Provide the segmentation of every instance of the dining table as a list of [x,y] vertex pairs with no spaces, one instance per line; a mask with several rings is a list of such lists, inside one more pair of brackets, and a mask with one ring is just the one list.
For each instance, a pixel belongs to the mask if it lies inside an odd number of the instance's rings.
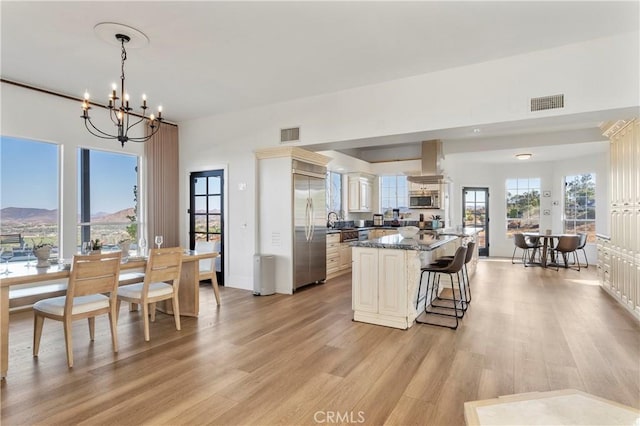
[[[560,237],[567,236],[574,236],[577,234],[555,233],[544,233],[526,232],[522,234],[529,239],[537,238],[542,240],[542,253],[540,257],[540,266],[544,267],[546,268],[548,264],[547,261],[549,251],[555,247],[556,242]],[[535,248],[530,257],[530,264],[535,264],[534,260],[535,252]],[[556,262],[554,253],[552,256],[552,262],[555,263]]]
[[[7,263],[8,273],[6,273],[4,265],[0,274],[0,372],[2,380],[6,377],[8,369],[9,329],[9,302],[11,289],[27,284],[31,287],[51,285],[51,283],[66,280],[70,274],[70,270],[64,262],[44,268],[36,267],[25,261]],[[215,258],[219,254],[215,252],[198,252],[186,250],[183,255],[181,273],[178,292],[179,296],[179,308],[181,316],[188,316],[197,317],[199,313],[199,260]],[[144,270],[146,266],[146,257],[128,257],[121,265],[121,271]],[[158,307],[165,312],[172,312],[171,305],[166,305]],[[128,281],[120,284],[129,284]]]

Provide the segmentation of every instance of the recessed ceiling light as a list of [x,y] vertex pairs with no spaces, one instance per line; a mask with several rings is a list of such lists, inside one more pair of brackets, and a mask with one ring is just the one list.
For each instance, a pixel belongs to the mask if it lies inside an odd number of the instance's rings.
[[515,157],[519,160],[527,160],[531,158],[532,156],[532,154],[530,153],[522,153],[520,154],[516,154]]
[[474,128],[473,131],[475,133],[480,133],[481,131],[481,129],[479,128]]

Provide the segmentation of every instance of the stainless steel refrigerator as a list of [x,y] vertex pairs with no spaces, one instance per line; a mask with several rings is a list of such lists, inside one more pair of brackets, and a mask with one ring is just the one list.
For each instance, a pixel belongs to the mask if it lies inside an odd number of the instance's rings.
[[293,275],[293,291],[305,285],[324,281],[326,277],[326,188],[325,184],[326,174],[325,167],[293,160],[293,216],[294,220]]

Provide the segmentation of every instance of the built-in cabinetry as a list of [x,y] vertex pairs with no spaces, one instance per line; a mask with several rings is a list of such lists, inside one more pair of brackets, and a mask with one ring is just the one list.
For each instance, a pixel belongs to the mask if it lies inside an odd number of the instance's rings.
[[351,212],[372,212],[372,199],[373,177],[368,175],[358,173],[356,174],[350,174],[347,176],[348,184],[348,210]]
[[327,247],[326,254],[327,280],[351,271],[352,263],[352,248],[350,247],[348,242],[340,242],[340,233],[335,233],[333,234],[328,234],[326,240]]
[[610,224],[610,240],[603,236],[598,236],[598,273],[602,287],[622,304],[640,320],[640,151],[640,119],[607,123],[603,127],[604,133],[610,140],[611,177]]

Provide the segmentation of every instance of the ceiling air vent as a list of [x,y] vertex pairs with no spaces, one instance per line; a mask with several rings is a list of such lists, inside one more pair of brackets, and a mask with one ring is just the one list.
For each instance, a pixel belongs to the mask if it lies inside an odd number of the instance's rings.
[[292,127],[294,128],[289,128],[281,129],[281,138],[280,143],[296,142],[300,140],[300,128],[298,127]]
[[557,95],[547,96],[535,98],[531,98],[531,112],[538,111],[560,108],[564,108],[564,94]]

